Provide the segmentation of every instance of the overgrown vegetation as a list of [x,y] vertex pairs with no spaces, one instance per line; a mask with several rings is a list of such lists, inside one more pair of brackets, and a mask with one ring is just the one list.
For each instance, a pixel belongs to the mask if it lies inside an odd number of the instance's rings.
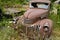
[[4,6],[2,7],[7,6],[12,6],[17,4],[21,5],[22,3],[22,5],[27,3],[26,0],[0,0],[0,6]]
[[[27,1],[26,0],[0,0],[0,6],[2,11],[0,12],[1,18],[0,18],[0,40],[20,40],[19,36],[18,31],[14,30],[12,27],[10,27],[13,24],[9,23],[10,20],[12,20],[12,18],[10,19],[10,18],[6,18],[5,14],[4,14],[4,8],[5,6],[11,7],[11,6],[16,5],[18,4],[21,5],[21,6],[25,4],[27,4]],[[53,9],[54,7],[57,9],[58,9],[58,15],[54,14],[54,12],[51,12],[51,14],[49,15],[49,18],[52,20],[53,20],[54,23],[54,26],[53,27],[54,29],[53,30],[55,31],[53,32],[53,37],[52,37],[54,40],[60,40],[60,23],[57,22],[60,22],[60,5],[56,5],[52,3],[53,4],[53,6],[51,6]],[[22,13],[24,13],[24,11],[22,11],[20,15],[22,15]],[[52,2],[56,0],[51,0]],[[25,10],[22,8],[23,10]],[[55,6],[54,6],[55,5]]]

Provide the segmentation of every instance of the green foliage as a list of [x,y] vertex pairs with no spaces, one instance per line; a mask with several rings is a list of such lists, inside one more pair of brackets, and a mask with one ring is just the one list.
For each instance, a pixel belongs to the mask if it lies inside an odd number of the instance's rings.
[[12,4],[12,6],[16,4],[21,4],[19,5],[24,4],[26,4],[26,0],[0,0],[0,6],[4,6],[2,7],[7,6],[11,6]]
[[10,27],[2,27],[4,28],[0,28],[0,40],[18,40],[17,37],[18,36],[16,31],[14,31],[14,29]]
[[[11,25],[9,22],[11,19],[5,18],[5,16],[4,15],[2,21],[0,21],[0,40],[20,40],[18,36],[19,34],[18,33],[19,30],[16,31],[12,27],[9,27]],[[54,22],[53,24],[55,25],[53,27],[55,32],[57,33],[57,32],[59,32],[59,34],[53,34],[54,38],[56,38],[55,40],[59,40],[57,39],[58,36],[60,38],[60,36],[59,35],[60,34],[60,23],[57,23],[58,22],[58,15],[55,14],[54,13],[52,13],[49,15],[49,18]],[[4,6],[9,5],[10,6],[11,5],[19,4],[22,5],[26,3],[27,3],[26,0],[0,0],[0,7],[2,9],[2,12],[4,13],[3,11]],[[60,17],[60,5],[55,5],[52,3],[52,6],[51,6],[53,10],[53,7],[55,7],[56,9],[58,9],[58,12]],[[24,12],[23,10],[20,15],[22,15]],[[53,3],[55,0],[51,0]],[[55,35],[57,35],[56,37]],[[53,7],[52,6],[53,6]],[[60,21],[60,20],[59,21]]]
[[51,2],[55,2],[57,0],[51,0]]

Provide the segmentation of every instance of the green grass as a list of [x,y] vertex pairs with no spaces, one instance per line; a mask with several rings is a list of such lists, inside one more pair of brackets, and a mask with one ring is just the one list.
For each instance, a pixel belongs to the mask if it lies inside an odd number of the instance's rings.
[[[0,40],[20,40],[18,32],[13,29],[12,27],[8,27],[8,26],[12,25],[7,22],[10,20],[2,20],[4,21],[0,22]],[[57,15],[52,13],[52,14],[49,15],[49,18],[53,21],[54,27],[53,25],[53,30],[52,39],[55,40],[60,40],[60,23],[57,23],[58,21]]]
[[[0,21],[0,40],[20,40],[18,32],[14,30],[12,27],[7,27],[10,26],[12,24],[8,23],[10,19],[8,20],[7,19],[3,19],[3,21]],[[53,26],[53,33],[52,33],[52,38],[53,40],[60,40],[60,23],[56,23],[59,22],[58,16],[56,14],[52,13],[49,16],[50,19],[53,21],[53,24],[54,26]],[[21,10],[23,10],[24,11],[24,9],[22,7]],[[20,15],[22,15],[22,13]],[[20,10],[20,9],[19,9]],[[23,13],[24,13],[24,12]]]
[[59,18],[58,20],[58,15],[52,13],[52,14],[49,15],[49,17],[53,22],[53,30],[52,39],[55,40],[60,40],[60,23],[56,23],[59,22],[60,22],[59,20],[58,22]]

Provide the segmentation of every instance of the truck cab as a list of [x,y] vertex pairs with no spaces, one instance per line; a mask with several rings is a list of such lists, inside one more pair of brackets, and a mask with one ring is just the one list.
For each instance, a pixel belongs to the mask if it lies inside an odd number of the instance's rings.
[[47,17],[49,13],[50,5],[50,1],[48,0],[42,0],[44,1],[40,0],[34,0],[30,1],[29,5],[29,9],[24,13],[25,22],[26,20],[30,20],[30,22],[34,21],[33,22],[37,20],[35,19],[37,19],[41,18],[39,19],[47,18]]

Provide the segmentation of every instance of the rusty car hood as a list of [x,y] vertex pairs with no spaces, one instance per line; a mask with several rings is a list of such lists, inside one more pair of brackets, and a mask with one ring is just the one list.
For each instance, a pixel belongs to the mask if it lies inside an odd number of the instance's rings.
[[24,13],[24,17],[29,19],[33,19],[45,14],[49,11],[48,10],[40,9],[35,8],[33,9],[26,10],[28,11]]

